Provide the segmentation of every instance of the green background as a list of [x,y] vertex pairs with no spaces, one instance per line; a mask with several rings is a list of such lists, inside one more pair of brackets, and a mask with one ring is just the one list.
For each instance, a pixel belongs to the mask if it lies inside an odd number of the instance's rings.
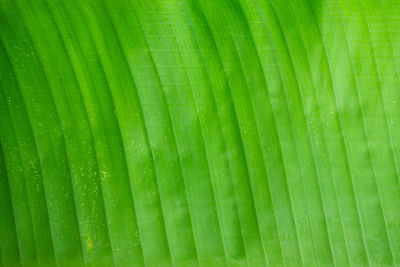
[[219,266],[397,266],[400,261],[400,0],[0,0],[0,265],[9,266]]

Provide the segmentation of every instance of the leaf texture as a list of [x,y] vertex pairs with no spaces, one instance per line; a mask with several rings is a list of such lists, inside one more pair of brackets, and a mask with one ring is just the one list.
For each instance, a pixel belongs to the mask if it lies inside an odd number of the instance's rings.
[[397,266],[400,262],[400,3],[396,0],[83,0],[0,0],[0,265],[11,266]]

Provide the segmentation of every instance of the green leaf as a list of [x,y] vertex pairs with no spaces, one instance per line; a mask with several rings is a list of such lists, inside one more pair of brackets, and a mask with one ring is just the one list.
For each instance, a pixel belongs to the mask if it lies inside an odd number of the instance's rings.
[[0,0],[0,265],[9,266],[351,266],[397,266],[400,261],[400,1],[391,0],[32,0]]

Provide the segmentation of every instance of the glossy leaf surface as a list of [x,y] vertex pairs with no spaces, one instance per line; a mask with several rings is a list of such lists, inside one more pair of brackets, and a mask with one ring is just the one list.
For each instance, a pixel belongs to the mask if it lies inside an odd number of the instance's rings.
[[344,266],[396,266],[400,262],[400,2],[395,0],[13,0],[0,0],[0,263],[6,266]]

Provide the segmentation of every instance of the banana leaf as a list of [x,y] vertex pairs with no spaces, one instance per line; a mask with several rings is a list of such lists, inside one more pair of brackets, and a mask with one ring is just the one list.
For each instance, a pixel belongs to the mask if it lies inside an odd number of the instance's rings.
[[400,264],[400,1],[394,0],[0,0],[0,265],[5,266],[307,266],[396,266]]

